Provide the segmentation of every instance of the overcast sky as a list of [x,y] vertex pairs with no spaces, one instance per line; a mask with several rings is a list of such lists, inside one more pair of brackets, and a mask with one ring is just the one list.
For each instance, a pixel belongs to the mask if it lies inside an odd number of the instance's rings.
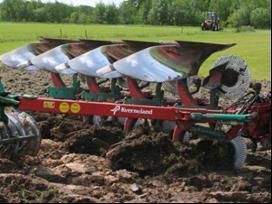
[[[107,4],[110,4],[114,2],[117,6],[118,5],[124,0],[58,0],[56,1],[61,2],[68,4],[77,5],[75,6],[80,5],[86,5],[93,6],[100,2],[103,2]],[[42,0],[42,2],[55,2],[56,0]],[[1,3],[3,1],[1,0],[0,0]]]

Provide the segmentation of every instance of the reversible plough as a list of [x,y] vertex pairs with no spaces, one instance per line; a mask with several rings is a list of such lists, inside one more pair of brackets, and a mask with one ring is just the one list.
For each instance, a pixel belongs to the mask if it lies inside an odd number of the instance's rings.
[[[27,45],[0,56],[0,62],[9,68],[16,68],[31,71],[45,70],[50,72],[53,86],[48,89],[48,98],[42,98],[26,95],[13,95],[4,91],[2,83],[0,93],[0,156],[15,157],[27,155],[36,155],[40,147],[41,136],[33,118],[28,114],[22,111],[83,115],[86,122],[99,124],[105,122],[121,126],[127,132],[140,125],[171,133],[173,141],[187,142],[192,138],[203,137],[224,143],[228,142],[232,143],[235,151],[234,158],[234,168],[240,168],[245,161],[248,147],[244,138],[251,140],[251,148],[256,149],[258,141],[262,143],[271,137],[271,94],[261,95],[261,83],[250,84],[250,74],[247,64],[237,56],[220,57],[211,68],[209,76],[203,79],[197,76],[201,64],[213,53],[227,49],[236,44],[216,44],[179,41],[158,43],[154,42],[122,41],[70,40],[43,38],[38,42]],[[218,105],[220,98],[236,100],[233,104],[227,107]],[[204,98],[193,97],[203,88],[209,89],[209,96]],[[63,75],[72,75],[72,84],[66,85],[61,77]],[[12,106],[17,111],[10,112],[5,109]]]

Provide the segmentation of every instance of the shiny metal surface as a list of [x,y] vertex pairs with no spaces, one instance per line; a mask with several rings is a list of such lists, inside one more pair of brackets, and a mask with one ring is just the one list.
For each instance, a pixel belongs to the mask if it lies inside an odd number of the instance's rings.
[[[109,64],[110,64],[110,62],[106,55],[104,55],[103,50],[103,46],[98,48],[97,48],[86,53],[69,61],[67,64],[68,65],[67,68],[72,70],[78,73],[80,73],[87,76],[96,76],[96,70]],[[63,69],[60,68],[64,66],[62,65],[58,67],[56,67],[57,72],[62,73],[63,73]]]
[[[165,45],[161,46],[156,46],[145,49],[129,56],[114,63],[113,66],[115,70],[122,74],[139,80],[151,82],[156,82],[158,83],[168,81],[173,81],[184,77],[184,74],[177,72],[173,69],[174,67],[169,68],[170,64],[165,64],[163,61],[169,62],[170,58],[166,55],[163,56],[162,61],[157,58],[153,51],[160,52],[161,48],[170,48],[177,49],[177,47],[173,45]],[[106,74],[106,70],[104,70],[104,74]],[[112,69],[108,69],[108,71]]]
[[5,54],[1,56],[0,57],[0,61],[4,64],[8,66],[13,68],[17,68],[17,66],[21,64],[26,63],[32,58],[36,56],[36,52],[35,48],[37,44],[35,43],[34,43],[16,49]]
[[70,60],[71,56],[68,55],[67,48],[68,44],[66,44],[57,47],[44,53],[33,58],[31,60],[32,65],[42,70],[46,70],[52,72],[57,72],[55,68],[55,67],[59,65],[67,62]]
[[[72,71],[70,72],[74,72],[82,74],[88,76],[99,77],[96,72],[99,69],[112,64],[111,59],[109,55],[108,55],[106,51],[107,47],[112,47],[119,46],[121,45],[105,45],[107,46],[102,46],[90,51],[86,53],[67,62],[66,70],[67,69],[71,69]],[[66,69],[63,69],[64,65],[59,65],[61,66],[56,67],[57,72],[62,73]]]
[[107,79],[116,78],[122,77],[122,74],[115,70],[112,64],[110,65],[109,65],[97,70],[96,73],[99,78]]
[[[190,42],[178,41],[176,45],[175,43],[156,46],[150,47],[124,58],[118,61],[113,64],[114,69],[115,69],[122,74],[137,79],[150,82],[166,82],[173,81],[191,76],[196,75],[201,65],[209,56],[215,52],[220,51],[226,49],[235,45],[236,44],[215,44],[194,42]],[[103,68],[105,69],[99,73],[105,75],[108,71],[112,70],[112,66],[107,68]]]
[[77,72],[70,68],[70,67],[67,62],[62,64],[61,64],[55,67],[56,72],[60,73],[61,74],[69,75],[76,74]]
[[203,62],[210,56],[214,53],[216,52],[225,50],[232,47],[236,45],[237,44],[223,44],[207,43],[199,42],[181,41],[177,41],[180,46],[179,49],[179,53],[182,64],[182,69],[180,70],[176,70],[179,71],[189,73],[190,76],[197,75],[200,68]]
[[[105,52],[103,46],[113,46],[113,44],[117,44],[117,42],[106,41],[92,40],[81,40],[80,43],[70,43],[68,47],[68,50],[69,54],[73,56],[75,58],[68,62],[57,66],[56,69],[58,73],[65,74],[84,73],[86,76],[86,69],[88,74],[88,69],[89,67],[93,67],[94,66],[89,64],[91,63],[92,64],[97,62],[97,58],[100,59],[101,55],[98,54],[102,54],[103,59],[102,60],[103,63],[106,56],[106,63],[108,57],[104,54]],[[92,58],[88,58],[93,56],[93,61],[92,63]],[[102,50],[98,49],[101,47]],[[98,66],[100,66],[99,63]]]
[[25,69],[25,70],[30,72],[35,71],[41,70],[39,68],[33,65],[29,66],[28,65]]

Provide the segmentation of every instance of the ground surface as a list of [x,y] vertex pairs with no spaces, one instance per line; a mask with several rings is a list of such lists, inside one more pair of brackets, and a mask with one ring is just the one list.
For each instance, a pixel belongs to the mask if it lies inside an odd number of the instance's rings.
[[26,23],[0,23],[0,55],[8,51],[28,43],[38,40],[41,36],[52,37],[57,37],[79,39],[87,38],[94,39],[119,40],[130,39],[144,41],[173,41],[178,40],[195,41],[215,43],[236,43],[237,45],[225,51],[217,53],[210,57],[204,64],[200,72],[203,75],[207,74],[211,66],[217,58],[223,55],[237,55],[244,59],[248,64],[254,78],[259,80],[266,79],[270,80],[271,72],[271,30],[262,30],[238,32],[234,29],[229,28],[225,28],[223,32],[205,32],[201,31],[200,27],[185,27],[163,26],[148,26],[101,25],[84,25],[62,24],[27,23]]
[[[82,125],[80,119],[75,117],[66,117],[62,115],[34,114],[40,128],[43,138],[40,152],[37,157],[27,157],[20,160],[14,160],[0,159],[0,202],[144,202],[271,202],[271,151],[260,151],[249,154],[246,165],[239,171],[234,171],[227,165],[230,158],[224,156],[232,149],[226,146],[222,151],[217,144],[211,144],[204,141],[195,141],[187,147],[172,143],[167,135],[162,133],[146,132],[140,129],[133,131],[125,141],[110,150],[98,141],[102,140],[109,145],[118,143],[123,139],[124,135],[118,127],[94,126]],[[7,90],[17,93],[28,93],[42,96],[46,95],[46,89],[50,84],[49,74],[44,72],[28,73],[23,71],[6,69],[1,66],[0,74]],[[270,82],[262,81],[266,91],[272,90]]]

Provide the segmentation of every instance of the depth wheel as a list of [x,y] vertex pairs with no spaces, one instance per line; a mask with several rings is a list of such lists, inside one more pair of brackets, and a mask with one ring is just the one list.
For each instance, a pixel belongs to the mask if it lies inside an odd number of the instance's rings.
[[238,136],[231,140],[231,142],[233,146],[235,151],[234,158],[234,164],[233,164],[235,169],[240,169],[244,164],[246,160],[247,156],[247,146],[243,137],[239,136]]

